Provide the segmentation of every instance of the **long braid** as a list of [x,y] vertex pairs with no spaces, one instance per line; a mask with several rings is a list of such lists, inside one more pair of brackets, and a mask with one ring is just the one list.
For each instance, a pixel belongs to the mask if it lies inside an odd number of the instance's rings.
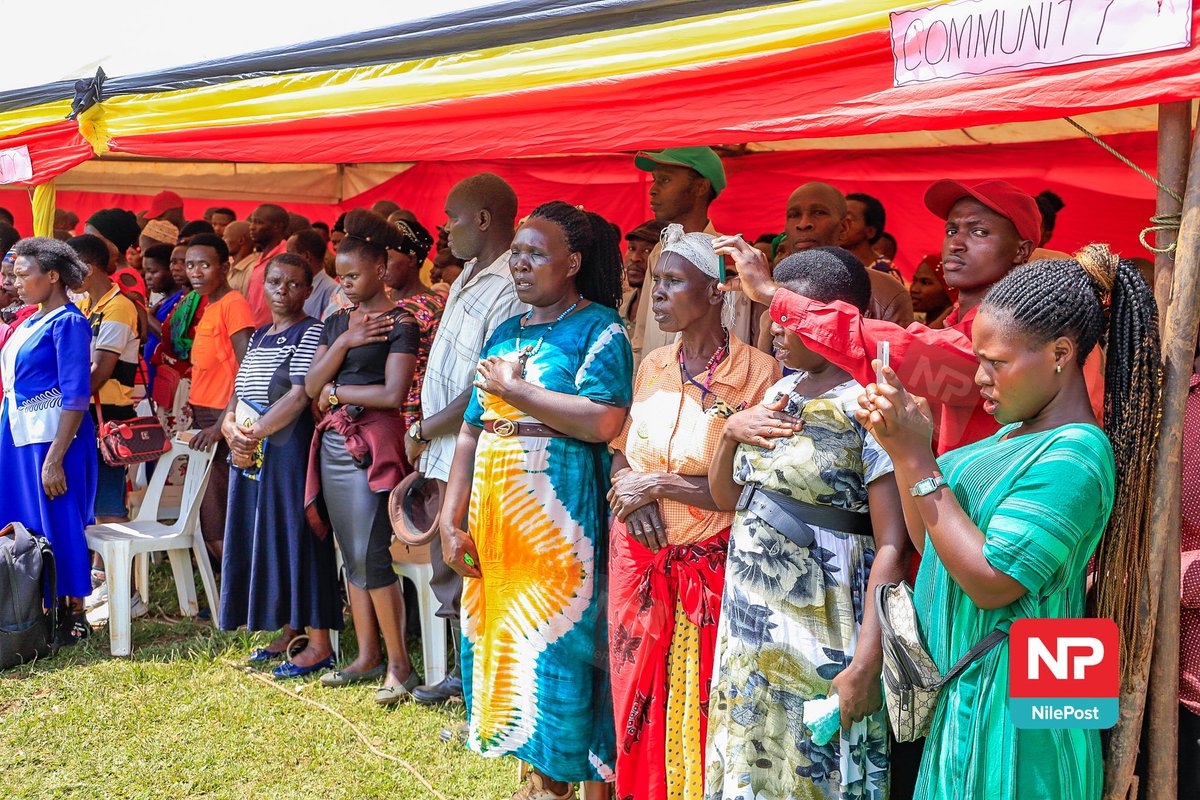
[[[1043,344],[1064,335],[1075,340],[1078,352],[1077,362],[1081,367],[1095,346],[1103,340],[1107,343],[1104,425],[1113,450],[1116,475],[1116,495],[1109,523],[1095,554],[1097,585],[1093,613],[1116,620],[1122,636],[1122,663],[1129,663],[1127,655],[1151,644],[1138,638],[1135,622],[1140,588],[1135,577],[1144,575],[1148,556],[1147,526],[1153,482],[1153,452],[1159,429],[1161,376],[1158,316],[1153,294],[1132,262],[1122,261],[1103,244],[1091,244],[1076,254],[1076,260],[1043,260],[1018,268],[989,290],[982,307],[1015,321],[1023,332]],[[1108,296],[1112,307],[1106,321],[1103,300]]]
[[563,230],[569,250],[581,254],[581,266],[576,278],[576,287],[582,297],[610,308],[619,308],[622,292],[622,261],[619,240],[611,225],[600,215],[583,210],[563,201],[552,201],[536,207],[530,215],[556,224]]

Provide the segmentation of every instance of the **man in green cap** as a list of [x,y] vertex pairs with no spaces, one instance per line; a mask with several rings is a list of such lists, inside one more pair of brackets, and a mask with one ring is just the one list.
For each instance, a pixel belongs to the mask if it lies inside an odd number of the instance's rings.
[[[638,169],[652,173],[653,181],[649,190],[649,205],[656,221],[664,225],[678,223],[689,233],[701,232],[719,236],[708,217],[709,206],[726,186],[725,172],[719,156],[709,147],[680,147],[653,152],[645,151],[636,153],[635,164]],[[644,355],[675,340],[675,334],[662,332],[651,311],[652,303],[639,303],[637,327],[640,341],[634,344],[635,368]],[[732,332],[744,341],[753,342],[751,324],[754,317],[749,299],[738,292],[735,307],[735,320]],[[647,288],[653,290],[653,273],[662,245],[656,244],[648,259]]]

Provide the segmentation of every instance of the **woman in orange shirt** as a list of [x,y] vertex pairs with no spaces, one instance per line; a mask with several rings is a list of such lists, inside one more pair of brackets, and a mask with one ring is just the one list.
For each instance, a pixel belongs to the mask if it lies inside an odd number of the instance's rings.
[[709,234],[686,232],[674,223],[662,232],[662,253],[652,273],[651,309],[663,332],[680,332],[680,340],[646,355],[635,378],[633,405],[621,436],[613,442],[613,487],[608,496],[617,519],[610,536],[610,661],[618,739],[616,794],[647,800],[703,796],[704,758],[712,660],[732,513],[718,511],[709,488],[708,471],[728,416],[757,402],[780,374],[775,359],[729,335],[732,306],[717,288],[721,268]]
[[193,449],[217,448],[200,514],[201,529],[210,554],[218,566],[222,557],[228,489],[228,449],[221,432],[224,411],[233,393],[236,375],[254,327],[253,314],[245,298],[230,287],[227,280],[228,249],[223,239],[215,234],[200,234],[189,240],[186,258],[187,275],[194,291],[201,295],[205,303],[203,315],[197,323],[190,355],[192,366],[189,400],[195,425],[201,429],[190,442]]

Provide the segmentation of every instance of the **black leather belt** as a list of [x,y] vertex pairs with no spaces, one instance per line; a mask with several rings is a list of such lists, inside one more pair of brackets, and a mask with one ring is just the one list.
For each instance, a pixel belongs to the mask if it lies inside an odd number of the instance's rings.
[[750,485],[746,485],[735,509],[752,514],[768,524],[790,541],[800,547],[810,547],[815,539],[815,526],[857,535],[874,536],[869,513],[854,512],[830,506],[815,505],[775,492]]

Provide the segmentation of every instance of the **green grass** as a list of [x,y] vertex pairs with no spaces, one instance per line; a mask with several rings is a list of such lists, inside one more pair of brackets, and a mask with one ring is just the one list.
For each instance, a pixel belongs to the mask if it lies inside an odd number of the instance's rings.
[[[153,569],[150,615],[133,622],[133,655],[126,659],[109,657],[107,629],[98,629],[89,640],[46,660],[0,673],[0,796],[11,798],[313,798],[324,800],[371,797],[425,800],[431,793],[405,768],[371,753],[342,721],[245,674],[239,667],[251,649],[271,641],[272,635],[224,632],[194,620],[173,621],[178,607],[169,568],[162,564]],[[507,798],[518,786],[516,761],[480,758],[457,744],[444,744],[437,738],[441,728],[464,720],[462,708],[428,709],[410,702],[387,710],[374,705],[372,685],[327,690],[314,678],[282,684],[340,712],[358,726],[377,748],[411,764],[446,798]],[[343,656],[348,660],[354,648],[352,630],[342,635]],[[409,649],[419,661],[419,642],[414,638]]]

